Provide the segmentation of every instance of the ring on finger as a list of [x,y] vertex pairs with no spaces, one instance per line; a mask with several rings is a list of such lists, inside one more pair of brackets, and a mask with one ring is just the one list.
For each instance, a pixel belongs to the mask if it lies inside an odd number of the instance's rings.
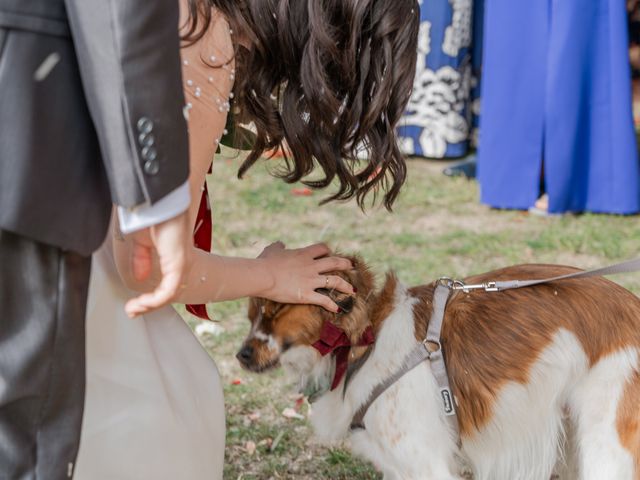
[[328,288],[329,284],[329,276],[326,276],[325,279],[325,288]]

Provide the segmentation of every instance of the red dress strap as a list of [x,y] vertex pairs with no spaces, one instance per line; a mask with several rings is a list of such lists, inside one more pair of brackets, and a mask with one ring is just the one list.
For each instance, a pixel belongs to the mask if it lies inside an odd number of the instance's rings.
[[[212,247],[212,213],[209,198],[207,185],[205,181],[194,229],[194,243],[197,248],[205,251],[210,252]],[[186,307],[187,311],[196,316],[203,319],[210,320],[205,304],[188,304]],[[210,168],[209,173],[212,173]]]

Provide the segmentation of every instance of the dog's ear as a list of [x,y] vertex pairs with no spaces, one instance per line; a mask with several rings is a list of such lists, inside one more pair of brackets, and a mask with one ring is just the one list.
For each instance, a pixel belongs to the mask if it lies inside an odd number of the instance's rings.
[[347,271],[333,272],[332,274],[340,276],[353,286],[356,291],[356,295],[351,295],[325,289],[320,289],[319,292],[329,296],[341,309],[342,313],[335,317],[327,312],[322,312],[326,319],[338,323],[349,337],[352,343],[356,343],[361,337],[363,332],[370,323],[369,318],[369,313],[367,308],[369,296],[374,293],[375,283],[373,276],[364,262],[358,256],[345,256],[353,263],[353,269]]
[[344,313],[350,313],[352,310],[354,306],[354,297],[350,296],[343,295],[343,298],[339,298],[335,299],[334,300],[339,307],[341,308]]
[[333,300],[341,309],[345,313],[349,313],[352,311],[354,304],[354,299],[352,296],[341,293],[334,290],[329,290],[324,288],[315,289],[317,292],[327,296]]
[[[352,285],[356,290],[365,294],[373,289],[373,278],[365,264],[358,256],[350,255],[343,256],[350,260],[353,265],[353,269],[349,271],[344,271],[332,272],[333,275],[339,276]],[[315,290],[319,293],[329,296],[341,309],[343,313],[351,313],[356,305],[356,300],[354,296],[342,293],[337,291],[324,288]]]

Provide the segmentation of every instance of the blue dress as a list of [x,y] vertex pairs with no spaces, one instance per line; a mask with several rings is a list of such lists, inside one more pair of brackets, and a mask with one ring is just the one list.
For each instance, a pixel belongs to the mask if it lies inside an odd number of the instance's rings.
[[478,81],[480,65],[483,0],[422,0],[421,5],[421,20],[416,77],[413,91],[406,113],[399,123],[398,133],[401,148],[405,154],[436,158],[459,157],[465,155],[474,141],[477,123],[479,85]]
[[534,204],[540,192],[541,177],[549,197],[549,212],[582,211],[628,214],[640,211],[640,192],[638,154],[633,123],[625,2],[618,0],[487,0],[485,14],[485,35],[478,171],[482,202],[497,208],[526,209]]

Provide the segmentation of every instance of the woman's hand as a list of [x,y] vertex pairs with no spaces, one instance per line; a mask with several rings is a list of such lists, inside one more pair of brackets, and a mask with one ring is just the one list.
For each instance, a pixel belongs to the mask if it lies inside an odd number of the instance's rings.
[[276,242],[265,248],[258,258],[264,262],[266,272],[272,279],[271,286],[259,295],[281,303],[299,303],[319,305],[332,312],[339,312],[339,307],[331,298],[315,291],[320,288],[338,291],[350,295],[355,294],[353,287],[345,280],[339,276],[325,274],[328,272],[345,271],[353,268],[351,261],[345,258],[330,256],[331,252],[327,246],[321,243],[298,249],[286,249],[282,242]]

